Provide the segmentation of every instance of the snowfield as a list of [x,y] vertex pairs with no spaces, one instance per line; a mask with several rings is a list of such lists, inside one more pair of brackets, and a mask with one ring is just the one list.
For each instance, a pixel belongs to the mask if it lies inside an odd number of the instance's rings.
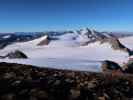
[[5,35],[7,36],[3,36],[2,38],[7,39],[11,37],[10,35]]
[[122,38],[119,40],[127,47],[133,50],[133,36],[128,37]]
[[[90,43],[89,45],[85,46],[79,46],[79,44],[83,39],[79,37],[75,40],[75,37],[77,37],[77,35],[67,34],[67,36],[59,36],[60,40],[55,41],[51,41],[49,45],[39,46],[36,45],[48,37],[46,36],[42,37],[38,39],[33,40],[28,42],[18,43],[13,44],[8,46],[2,50],[0,50],[0,56],[7,54],[9,52],[16,50],[16,49],[19,50],[23,51],[29,58],[30,59],[0,59],[0,62],[12,62],[26,64],[34,65],[42,67],[48,67],[60,69],[80,70],[83,71],[93,71],[97,72],[101,71],[100,64],[101,66],[101,62],[99,61],[107,60],[111,60],[116,62],[120,64],[127,62],[128,58],[128,54],[122,51],[117,50],[113,50],[110,45],[111,44],[106,43],[102,44],[99,42]],[[133,42],[133,37],[128,37],[124,38],[119,39],[122,43],[123,44],[132,49],[133,49],[132,40]]]

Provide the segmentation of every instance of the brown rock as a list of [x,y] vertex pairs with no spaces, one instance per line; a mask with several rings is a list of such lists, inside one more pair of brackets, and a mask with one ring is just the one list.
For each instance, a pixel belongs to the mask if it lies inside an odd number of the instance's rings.
[[37,96],[37,98],[44,99],[48,98],[48,94],[44,91],[40,90],[42,91],[38,91]]
[[5,73],[3,76],[3,78],[8,79],[12,78],[16,78],[16,74],[13,72],[8,72],[10,73]]
[[56,80],[54,83],[54,85],[60,85],[61,81],[60,80]]
[[98,97],[98,100],[106,100],[104,96],[100,96],[102,97]]
[[46,38],[36,45],[42,46],[43,45],[48,45],[50,41],[48,38],[48,36],[46,36]]
[[39,100],[35,97],[31,96],[29,100]]
[[78,98],[80,95],[80,90],[75,89],[71,89],[70,91],[71,95],[71,98],[74,99]]
[[0,100],[15,100],[16,96],[15,94],[11,93],[7,94],[6,94],[2,96]]

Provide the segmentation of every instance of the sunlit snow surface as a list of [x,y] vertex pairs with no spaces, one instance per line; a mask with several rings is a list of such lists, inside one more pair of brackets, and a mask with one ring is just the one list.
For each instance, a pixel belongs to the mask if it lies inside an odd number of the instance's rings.
[[[4,55],[11,51],[13,51],[17,49],[21,50],[30,58],[28,59],[0,59],[0,62],[12,62],[25,64],[36,65],[42,67],[48,67],[60,69],[80,70],[83,71],[101,71],[100,64],[101,66],[101,62],[98,61],[109,60],[110,60],[120,63],[118,64],[122,64],[128,60],[128,54],[124,52],[118,50],[118,51],[112,49],[109,43],[100,44],[100,42],[91,43],[87,46],[79,46],[79,41],[75,40],[73,40],[74,35],[68,35],[68,38],[67,36],[65,37],[62,36],[60,40],[55,41],[51,41],[49,45],[45,46],[37,46],[37,44],[41,41],[47,37],[42,37],[38,39],[29,42],[19,43],[13,44],[6,47],[5,49],[1,50],[0,51],[0,55]],[[126,38],[119,39],[123,44],[129,46],[127,47],[133,48],[132,43],[133,37],[130,37]]]

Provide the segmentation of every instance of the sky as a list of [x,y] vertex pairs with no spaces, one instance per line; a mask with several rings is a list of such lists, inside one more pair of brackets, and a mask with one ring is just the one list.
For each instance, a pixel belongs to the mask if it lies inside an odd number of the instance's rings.
[[133,0],[0,0],[0,32],[28,32],[41,31],[58,30],[62,30],[77,29],[86,27],[94,29],[101,31],[124,31],[133,32]]

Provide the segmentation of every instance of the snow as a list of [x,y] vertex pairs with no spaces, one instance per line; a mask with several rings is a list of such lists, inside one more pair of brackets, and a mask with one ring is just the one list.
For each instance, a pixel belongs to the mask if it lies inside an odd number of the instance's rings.
[[91,40],[88,38],[88,34],[85,34],[89,31],[85,29],[84,30],[80,30],[80,33],[82,34],[78,34],[77,32],[72,33],[68,33],[60,36],[58,38],[59,41],[54,41],[51,43],[50,44],[54,46],[54,45],[57,46],[68,46],[72,47],[79,46]]
[[31,50],[37,47],[37,43],[38,44],[42,41],[47,38],[47,35],[44,36],[40,38],[36,39],[35,39],[31,41],[25,42],[15,43],[12,45],[7,46],[4,50],[5,51],[4,55],[7,51],[13,51],[17,49],[23,50],[24,49]]
[[79,35],[77,39],[78,42],[81,43],[88,42],[89,40],[87,36],[85,35]]
[[68,59],[52,58],[42,58],[44,59],[40,58],[36,59],[37,58],[33,58],[31,59],[25,59],[27,60],[22,59],[18,60],[18,59],[11,60],[9,59],[5,59],[1,61],[4,62],[8,62],[15,63],[13,62],[17,63],[26,64],[33,65],[41,67],[46,67],[50,68],[63,69],[73,70],[88,71],[97,72],[101,71],[100,65],[102,64],[98,63],[94,64],[93,62],[89,62],[89,63],[86,61],[82,61],[74,59]]
[[101,33],[108,38],[111,38],[111,36],[107,33]]
[[58,38],[61,40],[65,40],[68,41],[73,40],[77,37],[79,36],[75,33],[68,33],[64,35],[62,35]]
[[[127,62],[128,58],[128,54],[122,51],[117,50],[113,50],[109,44],[108,43],[100,44],[100,42],[97,42],[91,43],[87,46],[80,46],[77,40],[79,39],[73,39],[78,36],[76,35],[78,34],[72,35],[74,34],[67,34],[67,35],[59,37],[61,39],[56,41],[51,41],[49,45],[41,46],[37,46],[38,43],[43,40],[47,38],[47,36],[42,37],[38,39],[36,39],[32,41],[21,43],[17,43],[7,46],[5,49],[1,50],[0,49],[0,54],[3,55],[11,51],[18,49],[24,52],[29,58],[30,59],[0,59],[0,62],[13,62],[25,64],[35,65],[41,67],[47,67],[61,69],[79,70],[84,71],[93,71],[97,72],[101,71],[101,66],[100,68],[101,62],[99,61],[107,60],[111,60],[116,62],[120,64]],[[128,46],[131,48],[133,48],[132,43],[133,37],[129,37],[127,38],[121,38],[120,40],[123,44]]]
[[24,42],[27,44],[31,44],[36,46],[37,44],[46,39],[47,39],[48,36],[46,35],[44,36],[41,37],[41,38],[33,40],[34,41]]
[[10,35],[6,35],[1,38],[6,39],[7,39],[11,37]]
[[130,37],[121,38],[120,41],[121,42],[127,47],[133,50],[133,36],[128,36]]

